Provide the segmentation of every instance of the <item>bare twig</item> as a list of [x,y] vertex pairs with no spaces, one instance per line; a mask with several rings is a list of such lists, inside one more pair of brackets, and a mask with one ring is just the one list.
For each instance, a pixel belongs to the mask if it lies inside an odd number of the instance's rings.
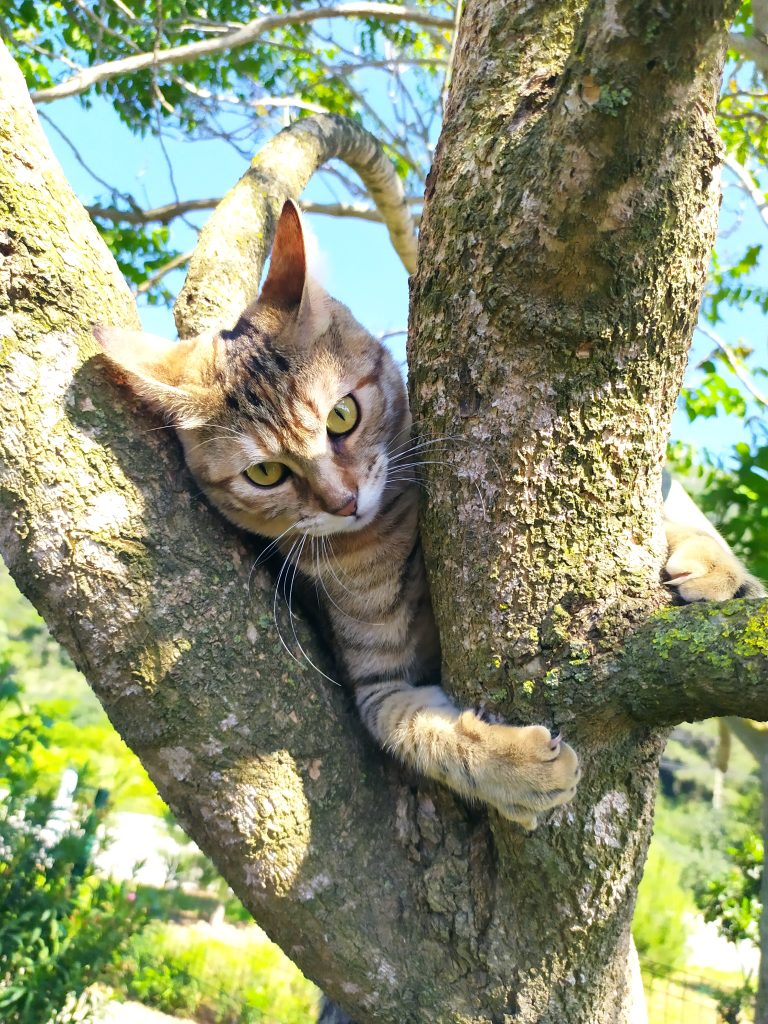
[[147,292],[163,278],[169,273],[187,264],[192,256],[192,250],[179,254],[170,260],[134,289],[134,294],[138,296]]
[[710,329],[699,324],[697,330],[711,340],[722,352],[733,372],[756,401],[761,405],[768,406],[768,397],[759,390],[752,380],[751,376],[738,356],[726,341]]
[[444,111],[447,101],[452,77],[459,27],[463,11],[463,0],[457,0],[455,11],[454,28],[451,45],[441,97],[441,105]]
[[724,161],[725,165],[737,179],[741,187],[752,200],[764,225],[768,228],[768,203],[763,192],[757,187],[749,170],[731,155],[726,155]]
[[39,112],[39,117],[49,125],[52,130],[56,132],[69,148],[80,165],[93,179],[115,196],[115,188],[93,171],[85,161],[78,149],[65,133],[52,119],[42,112]]
[[[85,208],[93,218],[138,225],[154,222],[166,224],[178,217],[182,217],[192,212],[215,209],[222,197],[211,198],[170,203],[163,206],[145,210],[134,207],[125,211],[114,207],[90,206]],[[299,204],[306,213],[348,218],[354,218],[370,222],[383,223],[383,218],[376,208],[364,203],[321,203],[304,200]],[[410,205],[420,205],[424,200],[419,196],[408,196],[405,201]],[[418,221],[419,214],[413,214],[414,218]]]
[[764,77],[768,77],[768,46],[758,35],[747,36],[741,33],[728,33],[728,43],[730,48],[735,50],[748,60],[753,61],[758,69]]
[[[250,169],[220,203],[202,233],[190,265],[187,281],[176,303],[175,315],[180,337],[188,337],[214,325],[231,323],[253,298],[271,242],[278,214],[287,196],[299,197],[313,174],[331,158],[338,158],[359,174],[387,225],[392,243],[410,274],[416,269],[418,243],[401,182],[378,141],[355,122],[337,116],[319,115],[295,122],[270,141],[252,160]],[[229,257],[222,256],[221,237],[226,237]]]

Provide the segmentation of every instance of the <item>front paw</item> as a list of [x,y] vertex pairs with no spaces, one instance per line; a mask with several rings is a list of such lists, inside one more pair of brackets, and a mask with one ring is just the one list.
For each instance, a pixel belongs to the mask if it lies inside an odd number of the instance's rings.
[[764,593],[762,586],[752,577],[735,557],[713,538],[706,534],[697,532],[690,532],[683,536],[676,535],[674,546],[670,543],[671,552],[665,566],[666,585],[675,590],[682,600],[687,603],[702,601],[724,601],[734,597],[757,597]]
[[527,829],[533,830],[538,822],[538,814],[573,800],[581,773],[576,752],[557,734],[553,735],[544,726],[516,727],[505,725],[484,725],[483,738],[486,755],[478,780],[478,797],[495,807],[504,817],[517,822]]

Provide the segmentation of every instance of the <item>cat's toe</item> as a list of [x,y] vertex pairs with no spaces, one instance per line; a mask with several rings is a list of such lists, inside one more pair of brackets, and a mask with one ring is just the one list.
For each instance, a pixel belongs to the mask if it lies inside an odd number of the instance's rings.
[[501,816],[520,825],[527,831],[534,831],[538,825],[538,816],[532,813],[528,810],[522,807],[514,805],[497,807]]
[[750,578],[738,560],[714,539],[705,534],[696,533],[688,537],[676,546],[665,565],[665,585],[674,589],[683,602],[690,603],[701,601],[724,601],[736,596]]

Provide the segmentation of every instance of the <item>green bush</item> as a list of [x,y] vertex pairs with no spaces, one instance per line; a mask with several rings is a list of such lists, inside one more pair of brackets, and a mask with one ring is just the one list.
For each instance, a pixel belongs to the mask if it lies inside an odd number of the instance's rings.
[[759,836],[753,834],[728,849],[729,863],[728,869],[715,878],[697,887],[695,894],[696,902],[703,912],[706,921],[715,922],[721,935],[731,942],[747,940],[759,947],[759,919],[762,907],[760,893],[764,856],[763,842]]
[[656,964],[671,969],[681,965],[685,959],[685,951],[688,932],[684,919],[685,912],[693,909],[690,899],[680,884],[680,868],[674,861],[664,856],[656,845],[652,843],[639,891],[632,926],[632,930],[639,956]]
[[255,926],[245,929],[226,927],[223,932],[204,925],[183,926],[154,921],[131,941],[121,967],[120,992],[125,996],[167,1013],[183,1014],[214,1024],[309,1024],[316,1020],[317,989],[305,980],[298,970]]
[[78,793],[66,813],[55,807],[54,791],[41,785],[36,765],[41,751],[45,748],[51,725],[43,716],[23,710],[17,702],[17,689],[9,679],[10,667],[7,662],[0,666],[0,790],[3,794],[0,817],[0,1019],[5,1024],[59,1024],[88,1016],[88,987],[104,977],[115,953],[142,922],[123,886],[97,877],[93,869],[97,828],[104,812],[104,799],[87,801]]

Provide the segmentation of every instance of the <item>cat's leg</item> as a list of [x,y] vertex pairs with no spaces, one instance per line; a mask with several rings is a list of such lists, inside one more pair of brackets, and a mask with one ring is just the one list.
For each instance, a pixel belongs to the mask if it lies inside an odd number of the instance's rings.
[[403,680],[381,679],[361,682],[356,686],[356,699],[362,720],[379,743],[416,771],[445,784],[461,795],[493,806],[504,816],[530,830],[536,827],[538,814],[567,802],[574,797],[580,774],[577,756],[570,746],[543,726],[518,727],[486,723],[472,712],[458,710],[439,686],[412,686]]
[[666,584],[674,588],[684,602],[711,601],[721,601],[736,597],[746,597],[753,598],[766,596],[766,589],[760,581],[749,574],[745,568],[722,541],[709,534],[688,526],[666,521],[664,525],[668,547],[668,556],[665,566]]
[[684,602],[727,600],[734,597],[766,597],[766,589],[759,580],[749,574],[714,527],[679,483],[665,470],[662,475],[663,508],[668,551],[665,568],[666,584],[675,589]]

